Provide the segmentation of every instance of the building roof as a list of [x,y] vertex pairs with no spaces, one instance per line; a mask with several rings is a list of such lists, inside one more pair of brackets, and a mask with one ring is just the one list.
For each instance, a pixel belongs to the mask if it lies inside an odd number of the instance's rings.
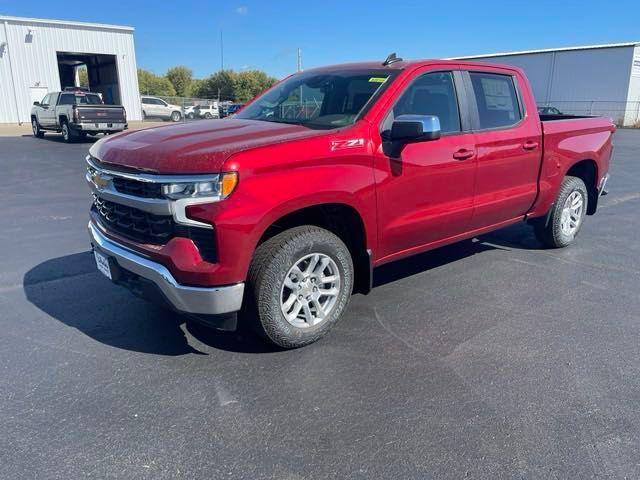
[[630,47],[634,47],[640,45],[640,41],[636,42],[631,42],[606,44],[581,46],[554,48],[530,50],[519,51],[511,52],[495,53],[480,55],[474,55],[450,58],[453,60],[459,60],[496,57],[510,56],[532,54],[557,52],[583,50],[602,49],[609,48]]
[[54,25],[78,27],[96,29],[125,31],[130,32],[134,32],[134,27],[117,25],[73,21],[50,19],[42,19],[8,16],[4,16],[0,15],[0,22],[32,24],[39,24]]

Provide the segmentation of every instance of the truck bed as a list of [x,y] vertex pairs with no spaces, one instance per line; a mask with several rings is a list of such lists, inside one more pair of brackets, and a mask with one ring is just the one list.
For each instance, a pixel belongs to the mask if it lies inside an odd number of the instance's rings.
[[613,148],[612,143],[612,136],[615,130],[615,126],[610,118],[602,117],[559,115],[541,115],[541,122],[543,141],[543,154],[539,180],[539,193],[530,215],[534,217],[547,212],[553,203],[557,194],[565,172],[578,160],[588,163],[589,167],[593,169],[594,185],[599,185],[602,179],[609,169],[609,162]]

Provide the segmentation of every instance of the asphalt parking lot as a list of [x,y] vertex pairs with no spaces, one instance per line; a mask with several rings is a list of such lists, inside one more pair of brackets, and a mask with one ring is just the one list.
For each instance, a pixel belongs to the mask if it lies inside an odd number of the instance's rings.
[[84,157],[92,142],[65,145],[56,134],[40,140],[29,137],[0,137],[0,222],[0,310],[3,328],[0,337],[0,461],[2,478],[147,478],[340,479],[511,478],[640,478],[640,131],[618,131],[609,195],[603,198],[598,215],[588,218],[576,245],[564,250],[542,250],[525,224],[389,265],[375,272],[377,288],[368,296],[354,296],[344,320],[321,342],[295,351],[277,351],[244,333],[217,333],[185,325],[183,319],[135,298],[97,273],[86,233],[90,196],[84,182]]

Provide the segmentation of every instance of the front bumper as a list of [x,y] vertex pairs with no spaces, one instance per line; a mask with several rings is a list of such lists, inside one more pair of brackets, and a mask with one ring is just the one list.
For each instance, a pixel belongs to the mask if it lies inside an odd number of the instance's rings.
[[[89,234],[92,246],[104,255],[113,260],[120,269],[150,282],[157,287],[166,301],[177,311],[200,315],[220,315],[235,312],[241,309],[244,290],[244,283],[215,287],[196,287],[179,284],[166,267],[147,258],[109,239],[91,223],[88,224]],[[118,283],[128,286],[128,282],[120,282],[114,279]]]

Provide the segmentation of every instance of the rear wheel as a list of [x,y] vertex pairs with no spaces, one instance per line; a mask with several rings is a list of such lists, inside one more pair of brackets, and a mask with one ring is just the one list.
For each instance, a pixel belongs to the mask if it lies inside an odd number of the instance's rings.
[[34,137],[39,138],[43,138],[45,133],[40,127],[38,122],[35,116],[32,120],[32,130]]
[[570,176],[566,176],[562,182],[558,196],[548,216],[543,219],[539,219],[534,225],[534,230],[537,237],[545,246],[552,248],[562,248],[571,244],[581,229],[588,206],[588,195],[586,186],[581,178]]
[[63,139],[66,143],[71,143],[75,140],[76,136],[76,133],[71,129],[66,121],[63,121],[61,128],[61,131]]
[[353,264],[348,248],[337,236],[326,230],[313,226],[300,226],[283,232],[266,241],[256,251],[250,268],[245,315],[261,335],[276,345],[286,348],[296,348],[316,341],[326,334],[341,317],[348,303],[353,288]]
[[213,117],[211,113],[207,112],[208,113],[204,113],[206,114],[204,115],[206,119],[212,119]]

